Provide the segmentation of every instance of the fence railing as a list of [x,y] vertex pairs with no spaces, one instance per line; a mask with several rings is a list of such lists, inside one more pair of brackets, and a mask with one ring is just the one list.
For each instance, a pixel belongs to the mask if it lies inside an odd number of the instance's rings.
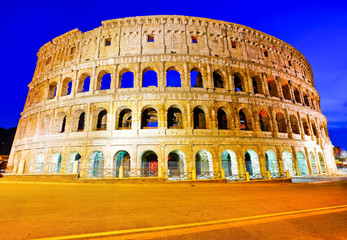
[[288,177],[285,172],[274,172],[276,173],[271,173],[271,178],[275,179],[276,178],[287,178]]
[[230,181],[246,181],[247,179],[247,175],[245,174],[235,174],[231,175],[225,177]]
[[192,180],[192,172],[165,172],[164,175],[168,180]]
[[204,172],[196,173],[196,179],[212,179],[221,178],[221,171],[206,171]]
[[[79,178],[119,178],[120,176],[120,170],[116,168],[89,168],[81,167],[79,171]],[[146,168],[141,168],[139,169],[124,170],[123,173],[123,178],[128,178],[135,177],[133,178],[140,177],[158,177],[158,171]]]

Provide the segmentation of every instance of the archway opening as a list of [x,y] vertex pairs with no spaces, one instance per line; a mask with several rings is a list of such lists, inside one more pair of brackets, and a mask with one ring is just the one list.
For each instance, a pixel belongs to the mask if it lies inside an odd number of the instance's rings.
[[262,86],[260,78],[256,76],[252,77],[253,88],[254,94],[263,94]]
[[153,108],[147,108],[142,112],[141,123],[141,128],[144,129],[154,129],[158,128],[158,116],[157,111]]
[[130,109],[124,109],[120,112],[118,120],[118,129],[131,129],[132,127],[132,110]]
[[103,110],[99,112],[97,122],[97,128],[98,132],[100,130],[106,130],[107,128],[107,111],[105,110]]
[[295,101],[298,103],[302,103],[301,100],[300,94],[297,88],[294,88],[294,93]]
[[143,76],[142,87],[148,87],[152,86],[157,87],[158,85],[157,73],[153,70],[149,69],[145,69],[143,72]]
[[215,71],[214,70],[213,75],[214,88],[224,88],[224,84],[222,75],[217,71]]
[[[80,171],[81,159],[81,155],[77,152],[75,151],[71,153],[70,154],[67,160],[66,171],[66,173],[72,173],[74,172],[79,173]],[[75,160],[76,161],[78,161],[78,169],[74,169]]]
[[231,177],[234,175],[238,175],[238,170],[237,159],[236,155],[233,151],[229,150],[224,150],[221,155],[222,169],[224,170],[226,178]]
[[297,154],[297,158],[300,172],[301,175],[307,175],[309,174],[308,169],[307,163],[304,153],[303,153],[299,151]]
[[133,88],[134,86],[134,73],[129,71],[128,71],[121,74],[120,79],[121,79],[120,82],[120,88]]
[[261,131],[271,131],[271,123],[269,114],[264,110],[261,110],[259,113],[259,122]]
[[183,128],[182,113],[180,109],[174,107],[170,107],[167,113],[167,128],[170,129],[181,129]]
[[66,96],[71,94],[72,86],[72,79],[70,78],[65,78],[62,85],[61,96]]
[[199,71],[200,70],[195,68],[191,70],[190,75],[191,83],[191,87],[202,88],[203,88],[203,81],[201,72]]
[[49,87],[48,98],[48,100],[53,99],[56,97],[57,91],[57,84],[56,82],[52,82]]
[[100,151],[95,151],[90,155],[89,159],[88,174],[88,178],[103,178],[104,176],[104,156],[102,152]]
[[247,150],[245,154],[245,168],[246,172],[249,172],[249,175],[252,176],[257,175],[255,174],[260,174],[259,158],[258,157],[257,153],[253,150]]
[[154,177],[158,175],[158,158],[157,154],[153,151],[147,151],[143,153],[141,157],[141,176],[146,177]]
[[176,150],[172,151],[168,154],[168,175],[169,179],[181,179],[181,175],[184,175],[185,173],[186,166],[185,165],[185,157],[183,153],[183,152]]
[[292,100],[291,97],[290,89],[288,85],[288,83],[283,83],[282,85],[282,89],[283,95],[286,100]]
[[287,125],[286,120],[283,114],[278,112],[277,114],[276,112],[276,119],[278,130],[278,131],[283,133],[287,133]]
[[225,112],[222,108],[219,108],[217,113],[218,125],[218,129],[228,129],[228,125],[227,116]]
[[327,171],[326,172],[326,167],[322,153],[319,152],[318,155],[319,160],[322,173],[326,173]]
[[240,129],[241,130],[251,130],[251,126],[249,121],[248,121],[245,113],[243,109],[242,108],[239,112]]
[[268,87],[270,95],[270,96],[275,97],[279,97],[278,95],[277,84],[275,80],[273,79],[269,79],[268,82]]
[[206,118],[205,113],[201,108],[197,107],[195,107],[193,111],[193,115],[194,129],[206,129]]
[[296,116],[292,115],[290,116],[290,120],[292,131],[292,132],[296,134],[300,134],[300,131],[298,123]]
[[122,165],[123,167],[123,177],[130,177],[130,164],[131,164],[130,160],[130,156],[128,152],[123,150],[120,151],[119,151],[114,155],[113,162],[113,173],[114,177],[119,177],[119,170]]
[[30,173],[43,173],[44,163],[44,155],[43,153],[39,153],[36,158],[34,162],[30,164],[30,170],[29,168]]
[[166,73],[166,86],[169,87],[181,87],[181,76],[179,72],[171,68],[168,69]]
[[105,90],[110,89],[111,83],[111,74],[107,72],[103,71],[99,74],[98,78],[97,89],[100,90]]
[[195,160],[196,174],[197,179],[210,178],[213,171],[212,158],[212,157],[211,153],[205,150],[201,150],[197,152]]
[[240,75],[236,74],[233,75],[234,79],[234,84],[235,90],[236,92],[241,91],[243,91],[242,77]]
[[79,132],[84,131],[85,125],[85,112],[82,112],[79,117],[78,124],[78,126],[77,131]]
[[270,150],[268,150],[265,154],[266,163],[266,167],[267,171],[268,171],[273,174],[274,173],[279,173],[279,168],[276,155],[274,151]]
[[61,166],[61,162],[62,158],[60,153],[58,152],[57,152],[52,155],[49,168],[49,172],[52,173],[59,173],[60,171]]
[[306,119],[304,118],[302,118],[302,122],[305,135],[310,136],[310,133],[308,124]]
[[286,150],[282,153],[283,166],[284,170],[284,171],[288,171],[290,176],[292,177],[296,175],[295,165],[293,159],[293,157],[290,151]]
[[319,174],[318,166],[317,166],[315,157],[313,153],[311,151],[309,154],[309,159],[313,175],[314,174]]

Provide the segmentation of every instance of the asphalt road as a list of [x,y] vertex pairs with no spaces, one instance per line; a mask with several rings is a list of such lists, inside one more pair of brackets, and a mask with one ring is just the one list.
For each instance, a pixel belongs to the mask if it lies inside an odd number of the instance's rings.
[[[243,184],[213,184],[209,183],[193,184],[111,184],[61,183],[42,183],[0,182],[0,202],[1,210],[0,225],[1,239],[30,239],[112,231],[155,227],[213,221],[287,212],[338,206],[347,204],[347,182],[340,182],[325,184],[267,184],[263,183]],[[147,238],[166,239],[316,239],[342,239],[346,235],[346,211],[341,209],[336,212],[323,211],[313,215],[299,214],[291,218],[290,214],[282,217],[261,219],[256,221],[242,221],[242,224],[227,225],[218,229],[218,224],[197,228],[193,231],[181,229],[170,235],[163,233],[151,233]]]

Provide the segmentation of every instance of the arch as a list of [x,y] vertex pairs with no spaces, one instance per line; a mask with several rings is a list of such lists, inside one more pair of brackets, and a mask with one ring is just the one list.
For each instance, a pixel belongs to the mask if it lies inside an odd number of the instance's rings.
[[206,150],[199,150],[196,154],[195,159],[196,175],[197,179],[205,178],[209,178],[209,173],[212,172],[213,172],[213,161],[212,156],[210,152]]
[[259,119],[260,127],[261,131],[271,131],[271,122],[270,115],[266,112],[268,111],[262,110],[259,113]]
[[307,94],[307,93],[304,92],[303,94],[304,102],[305,106],[306,106],[310,107],[309,98]]
[[74,112],[73,116],[72,125],[72,131],[77,132],[79,132],[84,131],[85,125],[85,113],[82,109],[78,109],[78,110]]
[[98,74],[97,85],[97,90],[103,90],[110,89],[111,83],[111,73],[110,73],[107,71],[103,70]]
[[274,151],[270,150],[269,150],[265,152],[266,166],[267,171],[268,171],[273,174],[274,173],[279,173],[279,168],[276,153]]
[[276,119],[277,123],[278,131],[283,133],[287,133],[287,125],[285,117],[283,113],[277,112],[276,115]]
[[146,68],[143,70],[142,83],[142,87],[148,87],[153,86],[157,87],[158,86],[158,82],[157,73],[151,68]]
[[292,132],[296,134],[300,134],[300,130],[297,118],[295,115],[290,115],[290,120]]
[[49,133],[50,129],[50,124],[51,118],[50,120],[50,115],[46,114],[43,119],[42,124],[41,132],[43,135]]
[[181,76],[180,72],[175,69],[174,67],[171,67],[167,69],[166,74],[166,87],[181,87]]
[[203,88],[203,80],[201,72],[198,68],[193,68],[190,72],[190,77],[191,87],[202,88]]
[[319,174],[318,165],[317,167],[315,156],[311,151],[309,154],[309,159],[313,175],[314,174]]
[[234,175],[238,175],[238,167],[236,154],[232,151],[230,150],[226,150],[222,152],[221,157],[221,165],[224,170],[225,174],[226,177],[230,177]]
[[93,151],[90,155],[88,163],[88,178],[103,178],[104,176],[104,154],[100,151]]
[[130,165],[131,167],[130,155],[127,151],[123,150],[119,150],[114,156],[113,161],[113,173],[114,177],[119,177],[119,169],[122,165],[123,167],[123,177],[130,177]]
[[296,175],[295,165],[293,159],[292,153],[290,151],[286,150],[282,153],[283,166],[284,170],[284,171],[288,171],[290,176],[292,177]]
[[158,128],[158,115],[157,110],[151,107],[147,107],[149,108],[144,109],[141,114],[141,129],[154,129]]
[[243,87],[243,79],[241,74],[240,73],[236,73],[233,75],[234,81],[235,92],[241,91],[245,91],[245,89]]
[[240,129],[243,130],[252,130],[252,124],[250,118],[246,116],[247,111],[244,109],[240,109],[239,113]]
[[[81,156],[79,152],[75,151],[70,153],[68,158],[67,161],[66,169],[66,173],[71,173],[75,172],[79,173],[80,171],[81,160]],[[78,169],[74,169],[74,165],[75,161],[78,161]]]
[[185,156],[183,152],[178,150],[172,150],[168,155],[168,178],[171,179],[181,179],[181,175],[185,175],[186,171],[186,165]]
[[82,112],[79,117],[77,130],[78,132],[80,131],[84,131],[85,125],[85,112]]
[[105,110],[101,110],[98,114],[96,126],[96,130],[98,131],[101,130],[106,130],[107,128],[107,110],[103,109]]
[[52,156],[50,161],[49,172],[52,173],[59,173],[60,171],[61,166],[61,162],[62,158],[60,153],[59,152],[55,152]]
[[193,117],[194,129],[207,129],[206,116],[204,111],[199,107],[195,107],[193,111]]
[[316,138],[320,137],[319,136],[317,129],[314,122],[311,122],[311,125],[313,133]]
[[291,100],[289,101],[293,100],[291,98],[290,88],[287,82],[283,82],[285,83],[282,83],[282,91],[283,95],[286,100]]
[[167,128],[170,129],[181,129],[183,128],[183,124],[182,113],[180,109],[176,107],[172,106],[168,109],[167,114]]
[[32,173],[43,173],[44,161],[44,155],[43,153],[39,153],[36,157],[35,161],[33,162],[35,163],[31,163],[30,166],[29,172]]
[[252,82],[254,94],[264,94],[264,93],[261,80],[258,76],[253,76],[252,78]]
[[323,173],[324,173],[328,172],[326,171],[326,167],[323,156],[321,152],[319,152],[318,155],[320,165],[321,169],[322,174]]
[[305,159],[305,154],[300,151],[298,152],[297,153],[297,157],[299,168],[301,175],[307,175],[309,174],[308,169],[306,158]]
[[57,133],[61,133],[65,132],[66,122],[66,116],[65,112],[59,112],[56,117],[55,122],[55,127],[54,132]]
[[131,129],[132,127],[132,110],[128,108],[126,108],[120,111],[122,112],[119,113],[118,122],[118,128],[116,129]]
[[153,177],[158,175],[158,158],[157,154],[154,151],[150,150],[146,150],[148,151],[144,151],[141,155],[141,176],[146,177]]
[[270,96],[275,97],[279,97],[278,91],[277,84],[275,79],[268,79],[268,87]]
[[257,153],[253,150],[247,150],[245,154],[245,168],[246,172],[249,172],[250,176],[252,176],[256,174],[260,174],[260,170],[259,159]]
[[120,73],[120,85],[119,83],[120,88],[133,88],[134,86],[134,73],[126,69],[123,69]]
[[306,119],[307,118],[302,118],[303,129],[305,134],[305,135],[310,136],[310,133],[308,123]]
[[48,100],[53,99],[56,97],[57,91],[57,82],[53,81],[55,82],[50,83],[49,87],[48,94],[47,98]]
[[295,86],[294,89],[294,93],[295,101],[298,103],[302,103],[301,100],[300,94],[297,88]]
[[218,125],[218,129],[228,129],[228,121],[227,116],[225,112],[222,108],[222,107],[218,109],[217,114]]
[[85,73],[83,73],[80,77],[79,79],[77,91],[78,93],[87,92],[90,90],[90,78],[91,78],[89,74]]
[[63,80],[63,81],[61,93],[61,96],[66,96],[71,94],[72,86],[72,79],[68,77]]
[[217,70],[213,72],[213,78],[214,88],[224,88],[224,84],[223,75],[220,71],[221,70]]

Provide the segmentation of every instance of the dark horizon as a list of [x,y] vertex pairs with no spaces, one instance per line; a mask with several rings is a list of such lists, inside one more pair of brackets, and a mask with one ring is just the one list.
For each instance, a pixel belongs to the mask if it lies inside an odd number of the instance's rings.
[[50,2],[36,1],[28,3],[24,1],[12,1],[3,3],[0,12],[0,22],[2,26],[2,36],[0,40],[0,50],[3,54],[1,61],[1,69],[4,77],[0,82],[0,99],[2,110],[0,121],[0,127],[7,129],[17,125],[26,100],[28,89],[27,85],[31,82],[35,68],[37,59],[36,55],[38,51],[44,44],[61,35],[76,28],[85,32],[101,26],[101,21],[118,18],[148,15],[180,15],[195,16],[237,23],[253,28],[280,39],[291,45],[300,51],[312,66],[314,77],[315,87],[320,95],[322,112],[328,118],[328,128],[331,140],[334,146],[339,146],[343,149],[347,149],[347,96],[345,92],[347,88],[347,71],[346,64],[347,60],[345,39],[347,39],[347,8],[346,3],[319,3],[311,1],[293,1],[289,4],[272,1],[262,2],[255,1],[244,4],[239,2],[221,1],[215,1],[208,6],[204,5],[199,5],[184,1],[169,2],[155,1],[149,5],[145,3],[133,1],[130,7],[126,2],[103,2],[101,8],[95,7],[99,5],[100,1],[84,1],[83,3],[63,1],[56,5]]

